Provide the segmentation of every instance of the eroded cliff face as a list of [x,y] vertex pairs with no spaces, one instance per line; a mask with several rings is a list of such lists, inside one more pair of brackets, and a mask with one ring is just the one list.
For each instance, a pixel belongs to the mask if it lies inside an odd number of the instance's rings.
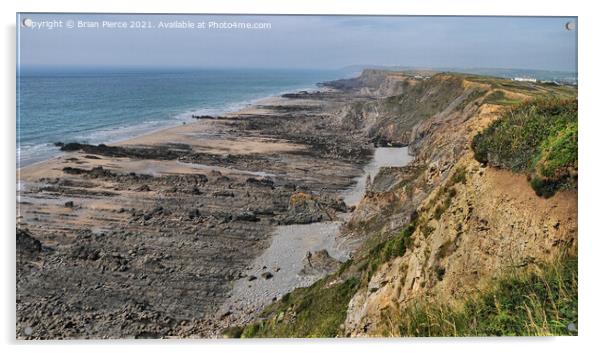
[[340,126],[351,131],[363,131],[376,145],[407,145],[415,159],[407,167],[384,167],[369,181],[365,195],[343,227],[340,235],[362,244],[338,271],[309,287],[295,291],[266,309],[264,317],[244,330],[242,337],[338,336],[395,336],[414,333],[400,332],[401,315],[417,303],[439,303],[458,308],[469,298],[510,272],[536,268],[565,254],[577,255],[577,190],[557,192],[552,198],[538,197],[524,175],[485,166],[476,161],[470,145],[474,136],[498,118],[507,107],[532,97],[543,96],[575,97],[575,89],[538,84],[522,83],[488,77],[443,73],[428,77],[407,72],[390,74],[368,71],[356,79],[337,81],[334,88],[354,91],[364,99],[342,108],[337,117]]
[[[548,199],[538,197],[529,185],[526,176],[480,165],[474,158],[469,145],[475,133],[499,117],[502,105],[488,103],[498,89],[494,86],[452,75],[437,75],[424,87],[431,87],[404,96],[416,96],[421,105],[444,90],[446,98],[431,106],[440,111],[413,124],[408,142],[415,157],[412,166],[398,170],[384,170],[375,177],[370,190],[355,211],[347,227],[348,235],[386,239],[389,234],[396,234],[410,222],[416,226],[404,256],[394,258],[379,265],[350,301],[344,326],[346,336],[399,335],[394,315],[418,299],[451,303],[460,302],[486,286],[491,280],[508,271],[547,262],[564,253],[577,253],[577,191],[563,191]],[[504,89],[503,96],[521,100],[531,96],[520,90]],[[382,121],[367,128],[382,129]]]
[[363,96],[372,97],[380,96],[380,97],[396,95],[402,93],[402,84],[413,76],[403,72],[398,72],[374,69],[366,69],[357,77],[346,79],[342,79],[323,83],[323,85],[345,91],[355,91]]
[[[447,301],[461,300],[476,292],[493,278],[505,271],[551,260],[565,251],[576,252],[577,238],[577,196],[575,192],[562,192],[549,199],[544,199],[535,195],[524,176],[494,169],[484,168],[468,158],[463,158],[455,168],[466,168],[465,182],[452,183],[436,188],[423,202],[418,209],[423,224],[412,234],[412,244],[404,256],[392,260],[381,265],[370,279],[368,285],[358,291],[349,304],[345,328],[346,334],[353,336],[395,334],[397,327],[388,325],[388,320],[384,319],[415,299],[430,298]],[[454,196],[449,198],[450,190],[454,190]]]
[[[486,90],[479,84],[468,84],[461,76],[446,74],[438,74],[432,77],[425,78],[424,76],[398,73],[390,73],[386,75],[380,73],[365,73],[357,79],[361,88],[355,88],[359,93],[372,99],[364,102],[360,102],[344,107],[339,114],[343,124],[351,129],[362,129],[376,143],[380,145],[407,145],[420,139],[426,132],[428,128],[424,127],[419,130],[413,129],[427,118],[433,124],[439,123],[456,110],[464,109],[462,105],[478,96],[485,94]],[[379,81],[381,85],[376,85],[373,81]]]

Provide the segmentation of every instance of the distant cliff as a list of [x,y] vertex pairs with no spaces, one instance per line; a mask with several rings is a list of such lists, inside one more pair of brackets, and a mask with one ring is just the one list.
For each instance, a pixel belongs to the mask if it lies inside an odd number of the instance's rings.
[[[354,91],[371,99],[343,108],[337,118],[349,129],[363,130],[376,144],[408,145],[415,159],[409,167],[381,169],[345,227],[345,236],[363,240],[363,246],[334,274],[308,288],[299,289],[267,308],[263,319],[245,328],[243,337],[302,336],[477,335],[574,334],[576,321],[577,179],[576,160],[565,160],[567,154],[576,152],[576,91],[574,87],[518,82],[495,78],[451,73],[441,73],[429,76],[412,73],[366,70],[358,78],[327,83],[330,87]],[[560,161],[571,182],[542,198],[534,189],[529,172],[475,159],[473,138],[496,121],[505,118],[509,108],[537,98],[551,100],[549,110],[524,107],[529,114],[560,114],[556,108],[574,102],[575,108],[565,125],[534,141],[529,140],[524,149],[550,157],[555,141],[573,140],[575,150],[561,149]],[[528,126],[513,126],[514,132],[527,134]],[[491,157],[494,150],[484,150]]]

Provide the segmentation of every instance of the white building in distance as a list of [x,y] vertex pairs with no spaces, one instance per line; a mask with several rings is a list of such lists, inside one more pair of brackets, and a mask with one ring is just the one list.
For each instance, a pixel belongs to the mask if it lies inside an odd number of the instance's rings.
[[538,81],[534,78],[520,77],[516,77],[512,79],[515,81],[528,82],[536,82]]

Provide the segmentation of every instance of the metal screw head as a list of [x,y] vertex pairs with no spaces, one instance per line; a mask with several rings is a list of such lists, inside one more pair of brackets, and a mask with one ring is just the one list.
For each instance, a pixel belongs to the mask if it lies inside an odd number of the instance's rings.
[[576,23],[572,21],[570,21],[565,24],[565,28],[567,31],[571,31],[575,29],[576,29]]

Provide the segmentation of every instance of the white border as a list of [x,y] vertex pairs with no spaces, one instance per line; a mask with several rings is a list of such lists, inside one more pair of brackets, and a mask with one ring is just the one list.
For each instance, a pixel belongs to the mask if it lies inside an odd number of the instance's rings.
[[[599,160],[601,124],[600,101],[602,78],[599,71],[602,60],[600,49],[600,12],[595,9],[595,1],[543,1],[507,0],[502,1],[436,0],[408,1],[364,0],[228,0],[214,1],[170,0],[161,2],[149,0],[105,0],[101,1],[45,0],[5,0],[0,2],[1,10],[3,47],[1,96],[3,110],[1,136],[3,144],[0,155],[2,159],[2,209],[0,213],[2,228],[2,276],[0,332],[6,351],[30,352],[43,350],[47,352],[104,352],[115,349],[143,350],[149,352],[214,350],[219,351],[269,352],[285,350],[289,353],[311,350],[338,352],[402,349],[410,351],[445,352],[506,352],[525,349],[553,352],[576,351],[601,344],[597,341],[601,305],[597,299],[601,289],[599,262],[602,234],[598,223],[601,197]],[[356,340],[285,340],[219,341],[203,340],[135,342],[117,340],[108,342],[88,341],[22,343],[14,341],[15,327],[14,281],[15,169],[15,16],[16,11],[25,12],[123,12],[174,13],[325,14],[436,15],[516,15],[579,16],[579,68],[580,158],[579,236],[580,240],[579,259],[580,284],[579,293],[579,337],[546,338],[432,339]]]

